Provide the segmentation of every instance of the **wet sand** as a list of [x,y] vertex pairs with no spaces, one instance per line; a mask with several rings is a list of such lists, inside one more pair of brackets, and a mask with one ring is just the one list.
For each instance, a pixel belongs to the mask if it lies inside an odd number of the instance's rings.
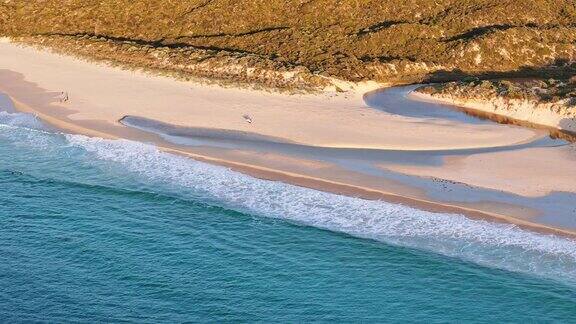
[[[369,92],[361,88],[346,94],[301,95],[291,96],[254,91],[204,86],[96,65],[28,48],[24,49],[5,43],[0,45],[0,90],[12,96],[19,110],[36,114],[46,122],[67,132],[107,138],[123,138],[152,143],[166,151],[225,166],[261,178],[283,181],[311,188],[371,199],[382,199],[433,211],[464,214],[473,217],[508,222],[538,231],[570,235],[576,232],[571,202],[575,200],[574,175],[569,172],[574,159],[566,142],[548,140],[545,132],[517,127],[437,115],[418,115],[418,107],[409,114],[400,114],[382,107],[393,105],[397,112],[410,101],[406,96],[410,89],[392,89],[403,93]],[[473,163],[459,173],[458,163],[479,156],[490,156],[493,160],[476,175]],[[540,149],[528,166],[515,167],[507,153],[520,162],[533,153]],[[566,208],[552,208],[539,200],[556,193],[563,194],[549,200]],[[70,94],[70,102],[60,102],[57,97],[62,90]],[[502,176],[516,173],[513,186]],[[241,117],[248,113],[254,121],[251,125]],[[395,99],[387,101],[377,97],[383,94]],[[561,163],[563,168],[550,168],[551,163]],[[423,109],[443,109],[431,104]]]
[[0,93],[0,111],[4,111],[10,113],[16,112],[16,110],[12,101],[9,96],[8,96],[4,94]]

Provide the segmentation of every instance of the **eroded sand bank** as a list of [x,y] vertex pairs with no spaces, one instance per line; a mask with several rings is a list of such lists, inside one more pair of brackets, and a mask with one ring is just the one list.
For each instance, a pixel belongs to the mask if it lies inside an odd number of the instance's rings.
[[426,101],[439,102],[460,107],[467,109],[471,112],[485,113],[491,115],[500,116],[526,124],[533,127],[557,129],[571,133],[571,135],[576,134],[576,110],[567,107],[560,103],[536,103],[525,100],[517,99],[507,100],[503,98],[495,98],[490,101],[486,100],[467,98],[461,98],[456,96],[432,95],[420,92],[414,92],[410,95],[419,100]]

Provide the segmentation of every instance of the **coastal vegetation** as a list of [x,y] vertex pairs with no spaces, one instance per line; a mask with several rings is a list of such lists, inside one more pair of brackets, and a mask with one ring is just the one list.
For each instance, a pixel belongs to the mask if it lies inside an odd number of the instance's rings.
[[561,137],[570,141],[576,141],[576,75],[569,78],[557,79],[526,79],[480,80],[479,78],[469,77],[462,80],[439,84],[434,84],[417,88],[418,92],[427,96],[462,107],[468,113],[503,123],[510,123],[539,128],[543,126],[560,132],[553,131],[552,136]]
[[477,78],[468,78],[464,80],[426,86],[419,89],[420,92],[440,96],[451,96],[468,99],[491,100],[499,98],[510,101],[519,100],[531,102],[536,105],[541,104],[554,104],[572,109],[576,109],[576,76],[569,79],[537,79],[513,80],[481,80]]
[[71,0],[19,1],[3,1],[0,5],[0,34],[22,42],[50,47],[56,50],[94,59],[110,61],[134,68],[143,68],[172,74],[180,77],[235,82],[283,89],[326,87],[332,78],[355,82],[370,80],[387,83],[399,83],[458,80],[467,75],[477,76],[483,79],[503,75],[526,76],[543,76],[542,66],[547,66],[546,78],[563,75],[576,54],[576,3],[571,0],[541,0],[527,1],[505,0],[420,0],[352,1],[300,0],[296,1],[268,0],[233,1],[229,0],[155,0],[141,1],[119,0]]

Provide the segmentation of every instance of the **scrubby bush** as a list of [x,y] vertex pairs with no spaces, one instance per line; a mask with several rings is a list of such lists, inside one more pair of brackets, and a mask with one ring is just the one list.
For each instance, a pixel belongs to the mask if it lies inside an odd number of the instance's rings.
[[[126,0],[45,0],[41,1],[0,1],[0,35],[53,37],[61,34],[84,41],[80,46],[104,41],[115,44],[131,41],[131,47],[121,50],[133,52],[135,62],[144,48],[164,48],[168,57],[178,56],[182,65],[197,64],[196,56],[187,62],[178,51],[184,47],[189,51],[211,50],[222,63],[231,60],[238,64],[238,56],[249,56],[250,67],[268,67],[271,63],[281,69],[302,66],[314,73],[356,81],[371,79],[382,81],[414,81],[436,77],[452,80],[468,75],[482,74],[486,77],[502,72],[531,75],[552,73],[548,71],[540,72],[531,68],[552,65],[561,70],[569,68],[564,64],[551,64],[571,58],[576,50],[576,31],[573,0],[504,1],[500,0],[390,0],[340,1],[326,0],[304,1],[269,0],[181,0],[177,1],[155,0],[140,1]],[[127,55],[112,54],[112,59],[125,59]],[[479,85],[477,80],[465,79],[469,84]],[[437,71],[447,71],[438,77]]]

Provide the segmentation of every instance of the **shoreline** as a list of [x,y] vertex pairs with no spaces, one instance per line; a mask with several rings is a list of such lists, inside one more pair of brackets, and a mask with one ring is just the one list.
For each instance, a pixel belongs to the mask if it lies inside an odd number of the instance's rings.
[[[312,189],[371,200],[384,200],[388,202],[401,204],[433,212],[452,213],[460,214],[471,218],[510,224],[535,232],[559,235],[576,238],[576,231],[552,226],[510,216],[450,204],[432,200],[406,196],[396,193],[323,178],[278,170],[273,167],[267,167],[199,154],[166,142],[158,137],[123,126],[118,122],[122,117],[130,114],[123,110],[120,115],[107,116],[110,123],[88,115],[80,120],[77,112],[60,104],[54,104],[54,93],[47,97],[45,93],[37,94],[36,102],[26,103],[13,96],[10,89],[3,89],[14,101],[18,110],[35,114],[42,120],[55,127],[72,133],[108,139],[119,139],[123,138],[143,142],[151,142],[161,151],[185,156],[202,162],[219,165],[257,178],[283,182]],[[354,119],[368,113],[369,117],[377,116],[380,122],[396,122],[395,126],[402,126],[402,121],[371,110],[366,110],[362,108],[353,112]],[[407,141],[415,136],[408,131],[407,135],[401,133],[399,138],[393,138],[391,142],[402,143],[398,148],[409,149],[422,149],[424,144],[418,142],[411,147]],[[534,136],[530,131],[517,131],[517,138],[505,139],[513,144]],[[343,106],[334,108],[345,114],[354,100],[340,98],[335,100]],[[478,135],[465,144],[467,148],[479,146],[477,138],[482,136],[471,129],[470,135]],[[316,111],[318,118],[331,118],[329,114],[338,114],[328,107],[326,111]],[[309,100],[315,104],[327,106],[326,98],[318,95]],[[369,147],[373,137],[366,137],[370,141],[365,140],[358,142],[360,147]],[[21,95],[27,98],[34,96],[26,91],[26,87],[20,87]],[[366,125],[366,129],[379,130],[381,124]],[[483,141],[494,146],[495,137],[486,137]],[[244,130],[244,122],[240,125],[232,123],[236,130]],[[91,112],[92,106],[85,106],[81,112]],[[362,97],[362,93],[351,94],[357,100]],[[286,100],[295,101],[295,97],[282,97]],[[362,121],[355,120],[354,126],[362,125]],[[166,123],[174,124],[173,120],[161,120]],[[255,132],[261,135],[271,135],[264,132]],[[452,139],[441,139],[448,144]],[[493,128],[486,128],[486,133],[490,132]],[[515,134],[511,131],[502,135]],[[340,129],[335,129],[332,134],[337,133]],[[342,131],[352,131],[349,127]],[[300,105],[300,101],[296,100],[295,104]],[[280,105],[284,110],[289,108]],[[301,129],[295,133],[306,131]],[[310,143],[315,146],[320,143]],[[103,100],[108,98],[97,97]],[[434,139],[431,135],[428,140]],[[328,124],[329,128],[335,128]]]
[[[155,147],[161,151],[186,157],[201,162],[226,167],[238,172],[263,180],[278,181],[293,185],[335,194],[370,200],[383,200],[390,203],[400,204],[435,213],[441,213],[460,214],[473,219],[490,221],[515,225],[523,229],[543,234],[559,235],[576,239],[576,231],[557,228],[508,216],[472,209],[426,200],[417,199],[388,192],[379,191],[357,186],[291,173],[283,172],[269,168],[265,168],[233,161],[219,159],[182,150],[177,148],[155,144]],[[33,109],[12,98],[18,111],[33,114],[50,125],[60,130],[70,132],[74,134],[113,140],[125,138],[108,133],[85,128],[63,121]]]

